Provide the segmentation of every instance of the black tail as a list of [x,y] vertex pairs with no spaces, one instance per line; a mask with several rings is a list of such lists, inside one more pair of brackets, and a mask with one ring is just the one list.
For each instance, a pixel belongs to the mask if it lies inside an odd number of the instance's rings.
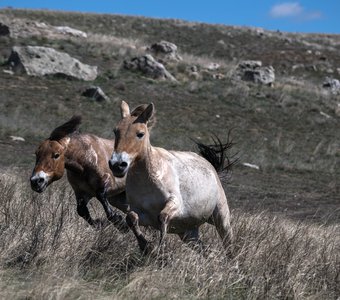
[[227,141],[226,143],[222,143],[220,139],[216,136],[212,137],[213,144],[204,144],[197,141],[193,141],[197,144],[199,154],[211,163],[219,174],[221,179],[225,179],[230,172],[232,167],[239,161],[235,154],[229,157],[228,158],[227,151],[228,153],[235,143],[230,139],[230,132],[229,130]]

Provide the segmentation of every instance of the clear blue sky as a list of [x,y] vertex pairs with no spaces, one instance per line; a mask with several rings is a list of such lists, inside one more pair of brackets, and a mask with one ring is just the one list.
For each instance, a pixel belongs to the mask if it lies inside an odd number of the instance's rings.
[[340,33],[340,0],[307,0],[293,1],[257,0],[238,0],[234,1],[222,0],[125,0],[60,0],[56,1],[42,0],[0,0],[0,8],[10,6],[14,8],[21,8],[44,9],[89,12],[145,16],[161,18],[172,18],[211,23],[216,23],[230,25],[241,25],[261,27],[265,29],[298,32]]

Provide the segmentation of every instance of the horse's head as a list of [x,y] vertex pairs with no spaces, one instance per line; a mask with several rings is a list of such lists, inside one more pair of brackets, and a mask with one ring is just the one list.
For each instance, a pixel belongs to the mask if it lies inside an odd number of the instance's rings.
[[35,153],[36,157],[36,163],[30,179],[32,189],[39,193],[43,192],[47,187],[50,184],[54,181],[59,180],[63,175],[65,167],[65,154],[70,138],[68,135],[76,131],[81,123],[81,116],[73,116],[69,121],[53,130],[49,138],[43,141],[38,147]]
[[110,160],[109,163],[110,168],[114,176],[119,177],[124,177],[133,162],[143,157],[147,148],[150,144],[149,137],[149,126],[152,122],[154,111],[154,106],[152,103],[148,105],[139,105],[131,114],[128,104],[122,100],[121,109],[121,116],[122,118],[114,130],[115,136],[115,142],[114,151]]

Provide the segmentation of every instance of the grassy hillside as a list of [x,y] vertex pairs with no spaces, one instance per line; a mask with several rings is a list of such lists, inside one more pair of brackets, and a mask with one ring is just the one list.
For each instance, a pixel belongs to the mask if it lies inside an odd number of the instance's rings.
[[[71,37],[49,38],[42,36],[13,38],[0,36],[0,170],[23,185],[15,186],[6,179],[1,179],[3,192],[0,198],[0,238],[1,242],[0,277],[7,287],[4,296],[14,297],[17,282],[23,282],[17,299],[27,293],[33,298],[44,298],[49,293],[55,298],[92,298],[99,292],[103,298],[118,294],[117,298],[132,297],[130,291],[138,291],[147,286],[144,298],[155,297],[223,298],[227,295],[236,299],[257,298],[336,298],[336,284],[339,280],[339,254],[340,192],[340,114],[339,110],[340,96],[321,87],[326,75],[340,79],[340,35],[302,34],[263,31],[258,29],[123,16],[7,9],[0,11],[0,17],[17,18],[73,27],[89,34],[87,40]],[[217,259],[205,261],[180,244],[176,237],[172,237],[169,251],[155,260],[140,261],[132,236],[125,237],[110,227],[99,233],[93,232],[76,215],[72,192],[61,183],[55,183],[45,195],[29,193],[28,178],[35,162],[34,151],[39,142],[48,136],[52,130],[76,113],[83,114],[82,131],[94,133],[104,137],[113,137],[112,130],[119,117],[119,103],[123,99],[133,106],[154,101],[158,121],[152,132],[152,144],[168,148],[195,151],[191,137],[208,143],[213,132],[225,141],[230,128],[240,162],[234,169],[231,181],[224,186],[235,218],[234,225],[238,235],[239,257],[232,262]],[[85,63],[98,66],[100,76],[92,83],[54,77],[30,77],[24,74],[8,75],[6,62],[14,45],[46,46],[67,53]],[[145,47],[162,39],[175,43],[183,60],[166,64],[166,68],[175,76],[178,82],[157,81],[122,68],[123,61],[145,53]],[[272,87],[234,80],[232,74],[240,61],[250,59],[261,60],[264,66],[274,65],[277,80]],[[110,98],[109,102],[98,103],[81,95],[81,90],[90,85],[99,85]],[[218,253],[222,250],[217,243],[218,239],[208,227],[203,229],[208,244]],[[216,278],[198,267],[200,264],[208,270],[225,267],[228,272],[216,271]],[[45,274],[49,279],[48,289],[41,293],[40,285]],[[219,63],[219,71],[209,71],[205,66],[212,62]],[[201,76],[193,79],[189,70],[195,65]],[[290,245],[294,245],[287,259],[282,245]],[[243,162],[258,165],[259,170],[244,167]],[[310,246],[319,256],[311,263]],[[278,260],[266,257],[265,252],[281,256]],[[55,282],[64,276],[59,291],[55,289]],[[158,287],[165,282],[171,287],[166,292]],[[11,140],[10,135],[23,137],[25,142]],[[251,256],[260,257],[261,267],[252,260]],[[169,276],[178,278],[171,284],[164,280]],[[293,269],[294,265],[305,266],[309,270]],[[223,74],[222,79],[212,78],[215,73]],[[19,194],[7,194],[11,190],[19,190]],[[148,286],[143,277],[152,278]],[[80,292],[83,288],[89,293],[85,296]],[[28,263],[21,262],[27,253]],[[82,238],[87,241],[84,245],[77,240]],[[49,209],[44,203],[56,205]],[[70,246],[79,242],[75,250]],[[15,231],[19,234],[10,241]],[[262,231],[271,227],[273,232]]]

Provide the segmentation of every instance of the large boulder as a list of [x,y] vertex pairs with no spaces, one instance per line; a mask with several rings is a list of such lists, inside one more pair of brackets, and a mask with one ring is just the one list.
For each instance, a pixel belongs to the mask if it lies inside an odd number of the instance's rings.
[[145,74],[145,75],[154,79],[168,80],[172,81],[176,81],[176,80],[166,69],[163,64],[162,64],[158,62],[150,55],[143,55],[145,56],[136,57],[132,59],[129,61],[124,61],[124,68],[130,70],[143,72],[141,73]]
[[71,37],[80,38],[87,38],[87,34],[85,32],[66,26],[53,26],[47,23],[35,21],[27,19],[15,18],[9,18],[3,15],[0,15],[0,36],[5,35],[9,36],[13,38],[19,38],[17,37],[28,38],[34,36],[43,36],[47,38],[56,39],[63,39]]
[[245,81],[250,81],[259,84],[271,85],[274,83],[275,79],[275,71],[273,67],[271,66],[263,67],[261,61],[257,61],[247,60],[248,61],[243,61],[239,63],[236,70],[235,74],[234,74],[237,79]]
[[148,50],[159,59],[164,60],[170,60],[179,61],[183,59],[178,55],[177,50],[177,46],[174,44],[170,42],[164,41],[160,41],[160,42],[152,44],[147,50]]
[[13,47],[12,52],[9,58],[8,63],[12,68],[14,72],[24,72],[32,76],[36,76],[55,75],[76,78],[82,80],[89,81],[94,80],[97,76],[97,67],[84,64],[66,53],[59,52],[51,48],[43,47],[28,46],[26,47]]

